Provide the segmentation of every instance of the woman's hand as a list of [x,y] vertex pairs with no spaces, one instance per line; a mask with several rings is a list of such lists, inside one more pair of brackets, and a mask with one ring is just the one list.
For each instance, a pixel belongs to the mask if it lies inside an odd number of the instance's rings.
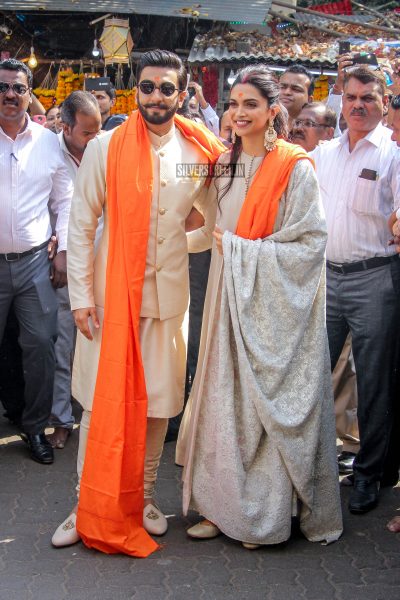
[[222,241],[223,233],[224,233],[216,224],[213,234],[213,236],[216,242],[216,246],[220,255],[223,255]]

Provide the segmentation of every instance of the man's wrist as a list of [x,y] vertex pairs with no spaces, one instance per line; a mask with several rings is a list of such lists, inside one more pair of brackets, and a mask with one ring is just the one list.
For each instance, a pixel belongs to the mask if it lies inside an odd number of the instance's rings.
[[343,93],[343,88],[341,86],[337,86],[335,83],[332,89],[332,93],[335,95],[342,95]]

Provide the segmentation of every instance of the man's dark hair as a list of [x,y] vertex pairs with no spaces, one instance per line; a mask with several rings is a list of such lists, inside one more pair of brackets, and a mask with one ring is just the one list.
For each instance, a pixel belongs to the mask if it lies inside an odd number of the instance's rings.
[[104,89],[105,93],[109,96],[110,100],[114,100],[116,97],[116,92],[114,87],[112,86],[107,87],[109,88]]
[[137,65],[136,78],[138,83],[142,72],[145,67],[155,67],[168,68],[176,70],[178,77],[178,83],[180,91],[186,90],[187,84],[187,71],[182,61],[179,56],[172,52],[164,50],[152,50],[141,55]]
[[63,102],[61,109],[61,118],[62,122],[70,126],[72,130],[76,123],[76,116],[77,112],[82,112],[83,114],[90,115],[96,112],[100,112],[96,98],[89,92],[81,91],[74,91]]
[[332,108],[328,106],[323,102],[310,102],[303,105],[302,109],[313,109],[324,108],[324,115],[323,117],[324,121],[324,125],[331,127],[336,128],[337,122],[337,117],[336,113]]
[[367,67],[360,66],[350,71],[345,74],[344,83],[345,88],[351,78],[355,78],[356,79],[363,84],[367,84],[373,82],[379,86],[381,95],[384,96],[387,92],[386,82],[385,77],[380,70],[372,70]]
[[284,71],[283,75],[287,73],[301,74],[305,76],[309,79],[310,83],[308,87],[308,95],[311,96],[313,95],[315,84],[314,79],[311,73],[302,65],[301,65],[296,64],[289,67]]
[[27,65],[15,59],[11,58],[0,61],[0,69],[12,71],[22,72],[26,75],[28,84],[31,89],[33,81],[33,76],[32,72]]

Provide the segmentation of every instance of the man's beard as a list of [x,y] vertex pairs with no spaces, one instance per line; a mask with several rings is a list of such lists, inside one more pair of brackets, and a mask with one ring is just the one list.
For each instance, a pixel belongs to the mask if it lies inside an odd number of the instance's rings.
[[155,125],[159,125],[164,124],[172,119],[179,107],[179,98],[177,98],[175,104],[170,107],[167,105],[162,103],[156,104],[151,104],[150,107],[157,107],[165,110],[164,114],[150,114],[148,106],[144,106],[139,100],[137,100],[139,112],[140,112],[146,122]]

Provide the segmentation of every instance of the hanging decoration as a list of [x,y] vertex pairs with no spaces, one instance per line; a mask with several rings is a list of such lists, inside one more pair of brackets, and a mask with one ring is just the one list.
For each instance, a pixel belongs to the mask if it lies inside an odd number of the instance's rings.
[[136,82],[131,61],[130,64],[130,75],[126,89],[125,87],[123,77],[123,68],[122,64],[118,64],[117,73],[115,78],[116,102],[114,106],[111,110],[111,114],[130,114],[132,111],[137,109],[136,96],[136,89],[135,84]]
[[323,101],[328,97],[329,93],[328,76],[324,75],[320,75],[315,81],[315,88],[313,93],[314,101]]
[[110,19],[105,19],[104,29],[100,39],[101,46],[105,63],[106,64],[118,63],[127,64],[129,61],[130,54],[133,48],[133,42],[129,27],[129,19],[119,19],[114,18]]
[[53,82],[52,69],[56,63],[51,62],[47,73],[43,80],[39,86],[33,90],[33,92],[40,102],[46,111],[54,105],[56,100],[56,91],[53,86]]

